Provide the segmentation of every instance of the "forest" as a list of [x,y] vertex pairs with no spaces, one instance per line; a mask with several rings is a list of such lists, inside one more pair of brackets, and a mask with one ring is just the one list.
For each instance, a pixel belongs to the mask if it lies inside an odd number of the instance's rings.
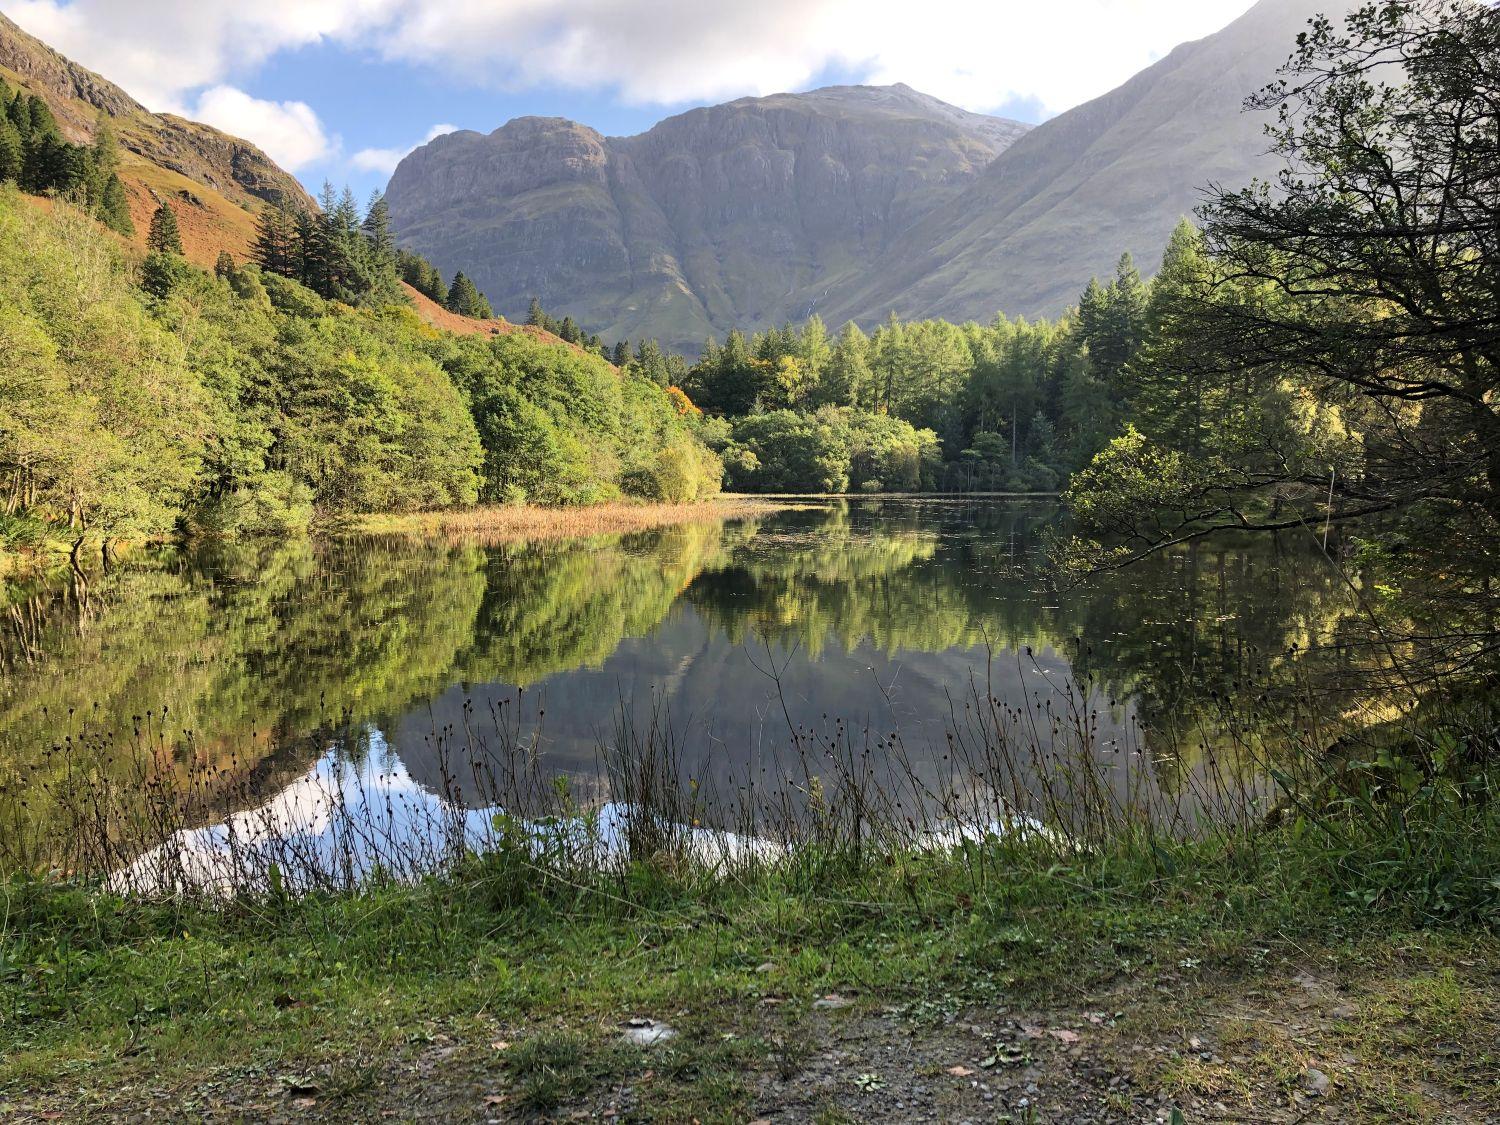
[[63,205],[42,212],[13,187],[0,187],[0,348],[10,360],[0,372],[0,471],[5,487],[4,543],[13,552],[62,538],[73,548],[182,533],[233,535],[303,530],[317,516],[469,505],[478,502],[582,503],[625,496],[688,501],[718,491],[720,468],[663,389],[569,346],[518,333],[448,334],[425,325],[406,301],[378,224],[338,200],[302,230],[311,253],[299,257],[296,277],[222,254],[212,274],[187,263],[169,203],[153,216],[145,261],[137,262],[84,211]]
[[[709,338],[696,358],[665,352],[656,340],[620,341],[609,348],[567,316],[559,320],[534,301],[527,322],[553,332],[682,397],[704,441],[723,458],[727,487],[747,492],[1056,492],[1141,410],[1150,410],[1140,387],[1157,379],[1141,349],[1149,324],[1166,316],[1159,307],[1173,299],[1166,284],[1159,295],[1126,253],[1112,278],[1090,282],[1075,307],[1055,321],[995,316],[989,324],[904,321],[894,314],[868,334],[852,322],[833,334],[819,317],[749,335],[733,329],[722,343]],[[1171,275],[1196,268],[1201,235],[1184,219],[1167,251],[1161,272]]]

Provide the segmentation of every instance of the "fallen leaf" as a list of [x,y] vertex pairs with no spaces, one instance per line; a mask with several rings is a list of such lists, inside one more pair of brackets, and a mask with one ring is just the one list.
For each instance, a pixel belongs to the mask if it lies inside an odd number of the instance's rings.
[[483,1098],[483,1104],[487,1106],[498,1106],[504,1104],[506,1098],[502,1095],[491,1094],[487,1095]]
[[501,1051],[508,1050],[511,1045],[509,1041],[501,1040],[495,1040],[490,1043],[490,1049],[497,1051]]
[[295,1108],[303,1110],[313,1108],[316,1104],[316,1099],[309,1097],[295,1098],[290,1104]]
[[968,1077],[976,1073],[972,1068],[962,1065],[955,1065],[945,1069],[947,1074],[959,1077]]

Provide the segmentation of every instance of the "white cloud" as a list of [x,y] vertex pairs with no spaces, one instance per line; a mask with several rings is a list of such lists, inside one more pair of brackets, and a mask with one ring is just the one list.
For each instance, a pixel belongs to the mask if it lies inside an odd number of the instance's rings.
[[1180,42],[1210,33],[1250,8],[1252,0],[927,0],[677,0],[568,0],[497,0],[456,5],[438,0],[403,0],[372,39],[387,56],[455,69],[472,79],[514,88],[554,84],[583,88],[614,88],[630,103],[667,104],[802,88],[832,66],[878,84],[898,81],[972,109],[987,110],[1016,99],[1029,100],[1054,113],[1109,90]]
[[386,25],[406,0],[165,0],[8,0],[5,11],[19,25],[73,59],[107,76],[154,110],[181,111],[186,92],[217,84],[233,75],[251,73],[275,53]]
[[294,172],[331,154],[336,146],[330,140],[316,114],[306,103],[294,101],[278,102],[255,98],[234,87],[219,84],[206,90],[199,98],[192,113],[194,118],[257,144],[280,166]]
[[1021,98],[1054,113],[1111,89],[1178,43],[1210,33],[1248,9],[1252,0],[871,0],[467,0],[194,0],[12,0],[6,7],[18,22],[64,52],[115,79],[153,108],[179,108],[187,93],[253,70],[276,52],[329,40],[436,67],[478,83],[517,88],[552,85],[613,90],[630,103],[671,104],[803,87],[832,66],[873,82],[899,82],[981,111]]
[[449,124],[437,124],[430,129],[421,141],[402,148],[365,148],[354,153],[350,159],[351,166],[362,171],[381,172],[389,176],[403,158],[421,144],[428,142],[438,136],[457,131],[457,126]]

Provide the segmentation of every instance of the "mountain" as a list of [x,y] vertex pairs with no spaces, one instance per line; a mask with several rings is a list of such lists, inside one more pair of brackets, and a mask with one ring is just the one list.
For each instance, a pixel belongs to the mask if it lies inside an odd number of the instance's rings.
[[1242,17],[1208,38],[1182,45],[1117,89],[1034,128],[961,110],[906,87],[843,87],[736,101],[671,117],[635,138],[605,138],[583,125],[557,118],[516,119],[487,136],[470,131],[440,137],[410,154],[396,170],[387,193],[398,238],[448,271],[461,265],[506,315],[520,316],[533,295],[608,339],[656,336],[673,347],[692,349],[710,332],[760,327],[818,312],[830,323],[876,323],[888,315],[989,320],[996,311],[1036,316],[1061,314],[1093,275],[1108,273],[1127,249],[1150,271],[1175,223],[1194,209],[1206,183],[1242,184],[1275,168],[1262,132],[1266,117],[1241,111],[1244,98],[1272,80],[1310,16],[1344,0],[1261,0]]
[[172,115],[152,113],[118,86],[63,56],[0,14],[0,76],[11,86],[41,97],[49,106],[68,140],[78,143],[91,139],[100,111],[111,118],[123,151],[120,174],[128,193],[138,242],[143,243],[150,216],[160,201],[170,200],[178,215],[186,252],[196,261],[210,263],[221,248],[244,258],[254,231],[254,211],[267,202],[283,201],[306,208],[315,205],[298,181],[250,143],[208,126]]
[[1112,92],[1045,122],[999,156],[958,198],[914,223],[858,282],[831,292],[818,309],[829,322],[878,320],[893,309],[905,316],[987,320],[998,310],[1031,316],[1056,315],[1075,299],[1090,277],[1110,273],[1121,251],[1131,251],[1144,271],[1154,270],[1173,226],[1197,207],[1206,184],[1243,185],[1278,168],[1263,132],[1272,115],[1243,112],[1244,99],[1271,81],[1294,48],[1296,35],[1316,12],[1331,10],[1339,0],[1263,0],[1215,35],[1183,45]]
[[488,135],[467,131],[440,136],[403,159],[386,192],[400,242],[432,259],[445,273],[462,267],[507,316],[523,315],[532,296],[608,338],[656,336],[674,347],[691,348],[733,324],[765,324],[806,315],[832,286],[852,287],[907,228],[960,196],[990,162],[1028,131],[1024,124],[967,112],[899,84],[891,87],[841,87],[739,100],[670,117],[639,136],[612,139],[564,118],[516,118]]

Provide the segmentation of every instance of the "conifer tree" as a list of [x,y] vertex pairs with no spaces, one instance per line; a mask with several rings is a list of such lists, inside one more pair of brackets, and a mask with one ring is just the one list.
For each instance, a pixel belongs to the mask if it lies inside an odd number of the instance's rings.
[[252,248],[252,258],[263,271],[289,277],[299,276],[301,271],[300,254],[297,244],[297,228],[295,219],[284,205],[271,205],[263,208],[257,218],[257,233]]
[[638,344],[634,358],[634,369],[639,375],[664,387],[668,382],[668,372],[665,355],[656,339],[648,339]]
[[478,319],[488,319],[492,314],[488,303],[465,274],[461,270],[455,276],[447,297],[446,305],[451,311],[467,317]]
[[84,183],[84,205],[92,213],[101,218],[104,193],[110,178],[115,175],[119,161],[118,148],[113,128],[108,115],[101,110],[97,115],[93,142],[86,154]]
[[1216,362],[1210,346],[1191,329],[1196,303],[1209,293],[1209,273],[1199,231],[1184,218],[1171,235],[1160,270],[1152,283],[1141,316],[1141,342],[1127,365],[1123,381],[1134,423],[1149,437],[1162,442],[1174,441],[1196,454],[1202,447],[1206,418],[1209,374]]
[[173,210],[167,203],[161,203],[153,214],[148,233],[147,244],[149,250],[158,253],[183,254],[183,249],[177,219]]
[[237,271],[233,256],[226,250],[220,250],[217,256],[214,269],[216,277],[222,280],[232,280]]
[[324,237],[325,225],[306,210],[296,212],[295,218],[294,237],[292,244],[296,253],[296,279],[320,294],[326,290],[327,278],[327,249]]
[[20,134],[7,115],[0,115],[0,182],[20,180],[24,169],[24,151]]
[[533,296],[530,301],[526,323],[528,326],[545,327],[548,319],[537,296]]
[[382,193],[377,191],[371,198],[362,226],[374,260],[383,269],[388,269],[396,258],[395,242],[390,226],[389,206]]
[[813,405],[853,406],[867,406],[872,390],[872,377],[867,358],[869,340],[852,320],[844,326],[825,364],[813,395]]
[[105,181],[97,212],[100,219],[108,228],[128,237],[135,233],[134,223],[130,213],[128,196],[118,174],[112,172]]

